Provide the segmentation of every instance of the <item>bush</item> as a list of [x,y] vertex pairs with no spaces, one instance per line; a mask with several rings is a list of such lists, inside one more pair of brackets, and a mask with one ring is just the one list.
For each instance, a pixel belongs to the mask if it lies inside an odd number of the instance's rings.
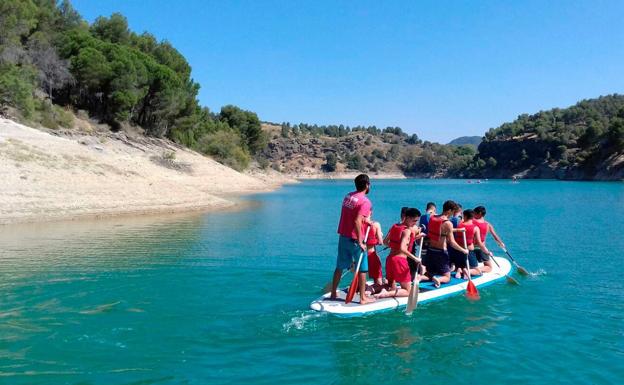
[[60,127],[69,128],[73,127],[74,122],[74,118],[71,112],[65,110],[61,107],[53,104],[48,100],[40,100],[35,102],[37,115],[34,119],[46,128],[57,129]]
[[268,159],[267,158],[263,156],[258,156],[257,159],[258,164],[261,169],[265,170],[269,167],[270,163]]
[[222,130],[205,136],[200,139],[198,145],[198,150],[213,157],[218,161],[239,171],[241,171],[248,167],[250,160],[250,155],[241,148],[241,139],[234,130]]
[[328,153],[326,156],[326,163],[321,166],[321,167],[324,172],[334,172],[336,169],[337,162],[337,158],[335,154],[333,153]]
[[364,171],[364,160],[360,154],[356,153],[347,157],[347,168],[354,170]]

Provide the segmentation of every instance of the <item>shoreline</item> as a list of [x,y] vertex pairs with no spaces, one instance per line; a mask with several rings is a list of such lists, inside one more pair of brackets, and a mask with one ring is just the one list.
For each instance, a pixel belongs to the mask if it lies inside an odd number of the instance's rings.
[[[289,174],[287,175],[298,180],[353,180],[355,177],[364,172],[349,172],[347,173],[335,173],[301,174]],[[410,179],[404,175],[400,173],[365,173],[372,179]]]
[[134,137],[124,132],[88,130],[51,130],[28,127],[8,119],[0,118],[0,185],[0,226],[6,225],[128,216],[159,215],[177,213],[237,210],[248,206],[241,196],[273,191],[288,183],[297,183],[293,179],[269,171],[261,173],[240,173],[203,155],[164,139]]

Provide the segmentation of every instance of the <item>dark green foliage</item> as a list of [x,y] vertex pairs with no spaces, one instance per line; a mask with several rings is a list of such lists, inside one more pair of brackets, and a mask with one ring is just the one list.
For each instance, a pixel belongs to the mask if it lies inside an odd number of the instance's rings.
[[200,151],[204,153],[215,157],[220,162],[237,170],[243,170],[249,165],[250,159],[249,155],[241,148],[240,141],[240,137],[232,130],[222,130],[202,137],[197,146]]
[[107,42],[124,44],[128,42],[130,38],[130,32],[128,26],[127,19],[122,15],[118,13],[113,13],[110,18],[102,17],[98,17],[90,28],[91,33],[96,37]]
[[11,65],[2,65],[0,68],[0,106],[5,106],[9,105],[18,108],[26,118],[30,117],[34,110],[34,100],[33,95],[36,76],[34,68],[27,66],[20,67]]
[[238,132],[242,138],[245,146],[253,154],[255,154],[266,145],[266,138],[261,127],[260,121],[255,113],[249,111],[245,111],[235,106],[229,105],[224,107],[223,106],[219,115],[219,119],[227,124]]
[[346,163],[347,168],[353,170],[364,171],[365,169],[365,162],[362,156],[358,153],[354,153],[347,156]]

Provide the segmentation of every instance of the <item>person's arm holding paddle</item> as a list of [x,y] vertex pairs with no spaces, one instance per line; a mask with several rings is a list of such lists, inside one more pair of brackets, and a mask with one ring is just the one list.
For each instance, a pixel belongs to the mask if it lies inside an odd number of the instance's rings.
[[446,234],[446,239],[448,246],[449,246],[467,255],[469,251],[461,246],[456,242],[454,237],[453,234],[453,229],[451,221],[447,221],[442,224],[441,232],[442,234]]
[[410,240],[412,236],[412,229],[408,229],[403,230],[401,241],[401,245],[400,252],[408,258],[410,258],[420,264],[421,260],[412,253],[409,249],[410,244]]
[[475,225],[474,232],[474,241],[476,246],[485,253],[485,254],[490,255],[491,253],[484,243],[482,242],[479,228]]
[[[501,249],[506,250],[505,244],[504,244],[502,240],[497,234],[495,231],[495,230],[491,223],[488,223],[488,232],[490,232],[495,240],[501,248]],[[489,254],[489,253],[490,252],[486,253]]]

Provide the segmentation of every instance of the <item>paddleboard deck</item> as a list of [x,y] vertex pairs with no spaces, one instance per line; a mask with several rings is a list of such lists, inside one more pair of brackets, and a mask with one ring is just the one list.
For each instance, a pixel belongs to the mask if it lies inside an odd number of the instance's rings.
[[[325,294],[311,303],[310,308],[315,311],[324,312],[343,317],[354,317],[389,311],[407,306],[408,297],[395,297],[379,299],[374,302],[363,305],[359,305],[359,294],[356,294],[351,303],[345,305],[346,291],[347,290],[338,290],[338,299],[330,299],[330,293]],[[422,304],[438,300],[441,300],[454,295],[465,294],[468,280],[458,279],[452,277],[450,283],[442,284],[440,288],[435,288],[432,281],[422,281],[419,286],[418,304]],[[505,280],[505,274],[510,274],[512,271],[512,265],[506,258],[498,257],[494,257],[500,266],[500,268],[494,264],[493,270],[480,276],[472,278],[472,280],[476,287],[481,288],[497,282]]]

